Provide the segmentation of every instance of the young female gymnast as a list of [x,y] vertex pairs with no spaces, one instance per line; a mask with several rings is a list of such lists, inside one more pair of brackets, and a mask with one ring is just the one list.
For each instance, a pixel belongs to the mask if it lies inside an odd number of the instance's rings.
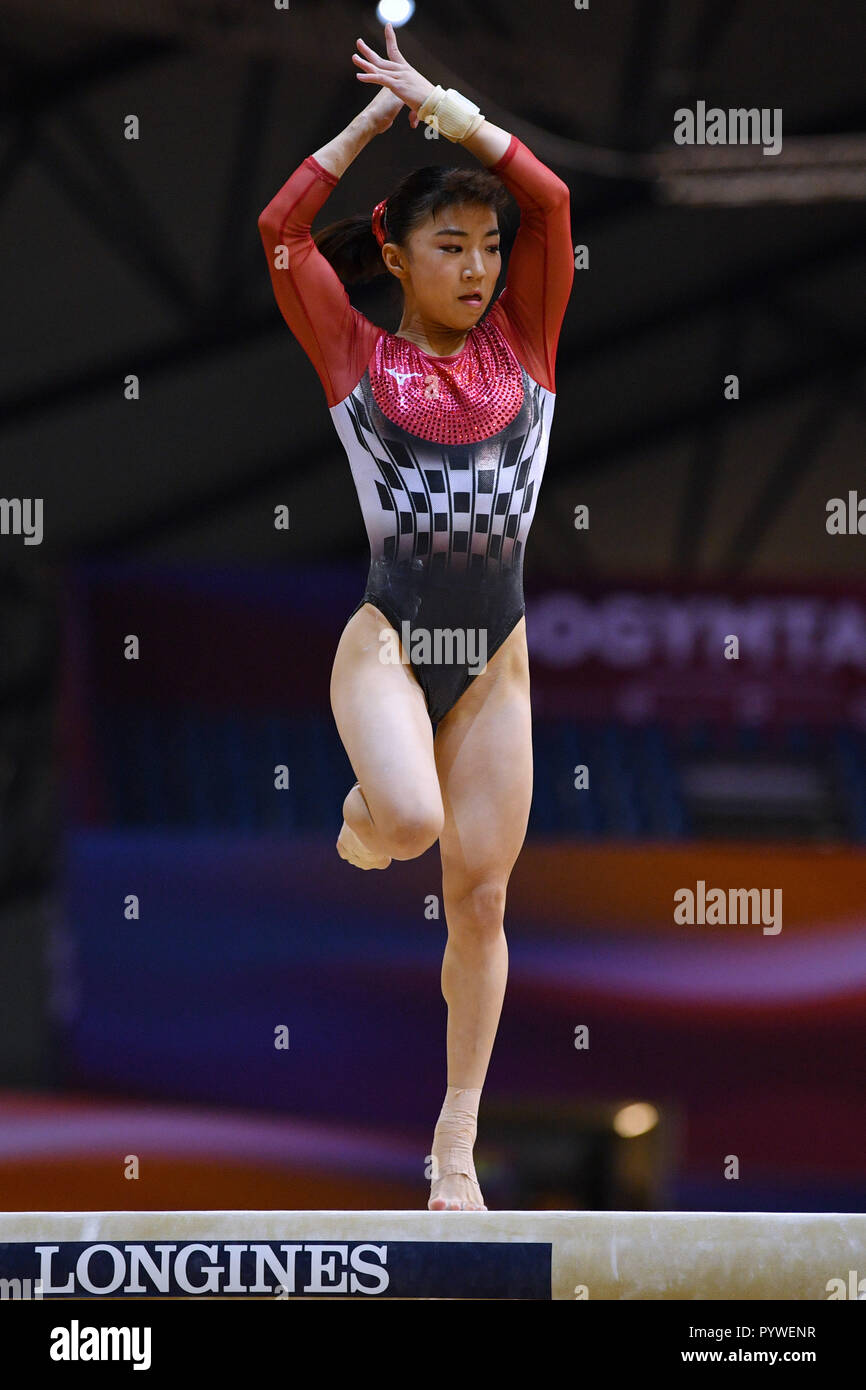
[[[439,840],[447,939],[440,982],[447,1005],[447,1091],[432,1143],[430,1210],[485,1210],[473,1160],[478,1108],[504,998],[508,958],[503,922],[507,883],[525,837],[532,791],[531,714],[522,575],[524,550],[544,469],[555,398],[554,356],[574,273],[568,189],[517,137],[491,123],[461,94],[435,86],[405,62],[390,24],[385,26],[386,59],[358,38],[357,77],[382,89],[334,140],[307,156],[260,215],[259,224],[278,307],[321,378],[336,431],[346,449],[370,542],[371,560],[365,591],[340,638],[332,672],[331,703],[340,736],[358,780],[344,800],[338,853],[364,870],[415,857]],[[344,219],[312,237],[311,222],[349,165],[374,136],[387,130],[404,104],[413,128],[424,122],[477,157],[484,169],[427,166],[413,171],[367,215]],[[376,326],[353,307],[343,286],[380,273],[394,275],[403,290],[402,318],[395,334]],[[500,271],[498,212],[508,197],[511,192],[521,211],[504,288],[486,317]]]

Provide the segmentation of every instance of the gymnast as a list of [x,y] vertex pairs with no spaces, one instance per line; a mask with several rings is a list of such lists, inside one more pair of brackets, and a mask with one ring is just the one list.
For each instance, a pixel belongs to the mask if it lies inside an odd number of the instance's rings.
[[[383,58],[359,37],[353,59],[358,80],[381,89],[339,135],[303,160],[258,218],[273,287],[281,313],[315,368],[352,472],[372,553],[365,589],[338,642],[331,679],[331,708],[357,781],[346,795],[337,849],[343,859],[365,871],[413,858],[439,841],[447,937],[440,981],[447,1009],[447,1089],[431,1147],[429,1210],[486,1210],[473,1161],[480,1098],[502,1009],[509,960],[503,920],[508,880],[525,838],[532,794],[531,708],[523,588],[523,556],[544,470],[555,399],[555,352],[574,274],[568,187],[516,137],[488,120],[460,93],[434,85],[406,62],[388,23]],[[340,220],[312,236],[311,222],[360,150],[390,127],[405,105],[411,125],[464,146],[483,168],[430,164],[412,171],[368,213]],[[344,285],[392,275],[402,291],[402,315],[395,333],[377,326],[352,306]],[[511,193],[521,212],[503,290],[493,301],[501,266],[499,217]],[[383,659],[385,635],[459,635],[466,642],[403,641],[400,661]],[[485,661],[469,662],[481,639]]]

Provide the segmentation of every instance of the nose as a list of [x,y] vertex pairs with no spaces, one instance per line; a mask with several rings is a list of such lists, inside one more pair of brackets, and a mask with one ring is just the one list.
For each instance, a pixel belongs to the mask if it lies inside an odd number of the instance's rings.
[[464,269],[464,278],[470,279],[482,278],[484,271],[484,263],[482,253],[478,251],[469,253],[469,262]]

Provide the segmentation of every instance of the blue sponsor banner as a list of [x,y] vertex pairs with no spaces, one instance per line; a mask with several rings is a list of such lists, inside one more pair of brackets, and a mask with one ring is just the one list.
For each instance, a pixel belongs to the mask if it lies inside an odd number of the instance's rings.
[[176,1240],[0,1243],[0,1299],[239,1297],[366,1297],[468,1299],[475,1298],[550,1300],[552,1244],[545,1242],[351,1240],[347,1241]]

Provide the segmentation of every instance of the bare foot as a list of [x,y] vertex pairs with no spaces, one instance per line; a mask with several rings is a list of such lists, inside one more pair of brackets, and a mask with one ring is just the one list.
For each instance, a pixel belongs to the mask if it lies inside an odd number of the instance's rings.
[[355,832],[348,826],[344,820],[342,828],[336,844],[337,851],[344,860],[362,869],[386,869],[391,863],[391,856],[378,856],[370,852],[363,844]]
[[433,1145],[426,1161],[430,1164],[431,1190],[427,1208],[432,1211],[487,1211],[478,1182],[473,1156],[477,1127],[477,1117],[481,1094],[481,1087],[459,1087],[449,1083],[441,1111],[434,1130]]
[[432,1211],[487,1210],[476,1178],[462,1173],[447,1173],[431,1180],[431,1194],[427,1208]]

